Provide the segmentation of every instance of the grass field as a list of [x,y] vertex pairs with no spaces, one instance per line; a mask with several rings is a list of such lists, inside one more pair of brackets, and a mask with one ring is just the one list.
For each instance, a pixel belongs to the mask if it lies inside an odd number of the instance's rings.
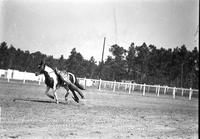
[[44,94],[45,89],[45,85],[39,85],[35,83],[28,84],[16,83],[8,83],[2,81],[0,84],[0,106],[1,110],[0,129],[0,138],[103,138],[147,138],[158,139],[162,138],[165,139],[169,138],[174,139],[180,138],[189,139],[198,138],[198,100],[196,97],[191,101],[183,97],[172,99],[172,96],[167,96],[161,95],[160,97],[150,94],[142,97],[141,93],[134,92],[133,94],[115,93],[107,91],[99,91],[94,88],[89,88],[83,92],[86,98],[78,104],[73,101],[70,93],[68,102],[64,102],[64,96],[65,90],[61,88],[58,92],[58,95],[61,102],[59,105],[55,103]]

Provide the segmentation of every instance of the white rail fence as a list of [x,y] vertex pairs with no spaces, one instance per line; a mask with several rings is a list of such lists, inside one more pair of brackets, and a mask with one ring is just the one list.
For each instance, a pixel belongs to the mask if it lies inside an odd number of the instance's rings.
[[109,90],[114,92],[119,91],[123,91],[128,93],[129,94],[134,93],[134,91],[141,92],[143,96],[147,93],[155,93],[158,97],[161,93],[166,94],[172,94],[173,99],[175,99],[176,95],[181,94],[181,96],[187,95],[190,101],[192,99],[192,95],[196,94],[197,96],[199,91],[198,89],[194,89],[190,88],[190,89],[185,88],[167,87],[169,86],[151,85],[144,84],[130,83],[132,82],[126,83],[122,82],[110,81],[91,79],[86,79],[82,78],[80,79],[85,80],[86,84],[85,82],[86,85],[88,81],[92,82],[92,86],[94,86],[98,87],[99,90]]
[[43,75],[35,76],[35,74],[34,73],[26,72],[27,71],[23,72],[16,70],[9,69],[7,70],[0,69],[0,77],[4,79],[7,79],[8,82],[10,82],[10,80],[22,80],[25,85],[26,80],[27,82],[31,81],[35,81],[38,82],[39,85],[41,82],[44,82],[44,78],[45,79]]
[[[179,94],[182,96],[188,96],[189,100],[193,99],[192,98],[192,96],[197,95],[198,97],[199,90],[190,88],[189,89],[185,88],[180,88],[164,86],[156,85],[139,84],[135,83],[128,82],[128,83],[123,82],[109,81],[93,79],[79,78],[78,77],[79,82],[86,88],[86,86],[92,86],[98,88],[98,90],[108,90],[113,92],[122,91],[126,93],[131,94],[135,92],[141,92],[143,96],[147,93],[155,93],[158,97],[161,93],[164,94],[172,94],[172,98],[175,99],[175,97]],[[24,83],[33,81],[40,85],[40,84],[44,82],[44,78],[45,79],[43,75],[37,76],[36,77],[34,73],[27,72],[23,72],[16,70],[10,70],[12,69],[4,70],[0,69],[0,75],[1,79],[7,80],[7,82],[10,82],[10,80],[19,80],[23,82],[23,85]]]

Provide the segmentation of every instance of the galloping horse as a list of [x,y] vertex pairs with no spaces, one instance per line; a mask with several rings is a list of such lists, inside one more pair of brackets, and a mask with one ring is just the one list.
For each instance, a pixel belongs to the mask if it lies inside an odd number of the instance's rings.
[[[61,84],[65,86],[68,84],[69,84],[69,82],[73,84],[77,87],[82,90],[85,90],[83,86],[79,84],[79,83],[75,75],[71,73],[64,70],[65,71],[59,71],[56,67],[55,72],[57,76],[59,78],[57,79],[61,82],[58,84]],[[67,87],[65,88],[67,91],[66,95],[65,96],[65,100],[69,94],[69,89],[74,95],[73,99],[77,102],[79,101],[79,99],[76,95],[75,90],[73,87],[74,86],[68,85],[68,89]],[[81,91],[78,90],[77,92],[78,92],[82,99],[84,99],[84,96]]]
[[[67,90],[67,93],[65,95],[65,99],[66,101],[69,94],[69,89],[70,89],[74,97],[73,98],[77,103],[79,102],[79,98],[77,96],[75,92],[76,90],[81,96],[81,98],[85,98],[84,97],[82,93],[78,88],[80,88],[82,90],[84,89],[76,82],[78,82],[76,78],[73,74],[68,74],[68,78],[65,78],[66,76],[63,78],[63,74],[60,74],[56,72],[58,70],[53,70],[53,69],[46,65],[44,61],[40,61],[42,62],[38,65],[38,69],[39,71],[34,74],[37,76],[41,74],[44,74],[45,78],[46,89],[45,94],[52,99],[55,99],[56,103],[59,103],[56,91],[58,88],[62,86],[63,87]],[[48,93],[50,89],[51,87],[53,90],[53,96]]]

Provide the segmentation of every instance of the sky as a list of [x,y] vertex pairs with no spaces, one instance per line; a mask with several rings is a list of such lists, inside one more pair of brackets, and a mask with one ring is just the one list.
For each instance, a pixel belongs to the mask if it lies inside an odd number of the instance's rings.
[[170,48],[181,47],[184,43],[188,50],[193,50],[197,43],[195,35],[199,21],[199,0],[42,0],[0,0],[0,42],[6,41],[8,44],[12,44],[15,48],[19,48],[22,50],[28,50],[32,53],[33,52],[39,51],[48,55],[53,55],[54,58],[58,58],[62,55],[67,59],[72,49],[74,48],[83,55],[84,58],[89,60],[92,55],[96,61],[100,61],[102,50],[104,37],[106,37],[105,48],[105,53],[104,60],[110,54],[109,49],[111,45],[116,44],[127,49],[133,41],[136,46],[140,46],[144,42],[148,45],[153,44],[158,48],[162,47],[167,49]]

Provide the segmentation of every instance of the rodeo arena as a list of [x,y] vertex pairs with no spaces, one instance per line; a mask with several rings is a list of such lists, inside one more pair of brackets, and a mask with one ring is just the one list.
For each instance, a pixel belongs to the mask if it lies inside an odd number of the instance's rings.
[[[78,81],[84,88],[82,92],[86,98],[80,99],[79,103],[75,102],[71,93],[70,92],[67,100],[64,98],[66,91],[63,87],[57,90],[57,96],[60,102],[56,105],[55,100],[48,98],[45,94],[45,76],[43,75],[36,76],[35,73],[24,72],[12,69],[4,70],[0,69],[0,115],[0,138],[93,138],[151,138],[166,138],[164,139],[171,138],[198,138],[198,90],[190,88],[180,88],[157,85],[139,84],[128,81],[121,82],[82,78],[77,77]],[[53,94],[51,89],[48,94]]]

